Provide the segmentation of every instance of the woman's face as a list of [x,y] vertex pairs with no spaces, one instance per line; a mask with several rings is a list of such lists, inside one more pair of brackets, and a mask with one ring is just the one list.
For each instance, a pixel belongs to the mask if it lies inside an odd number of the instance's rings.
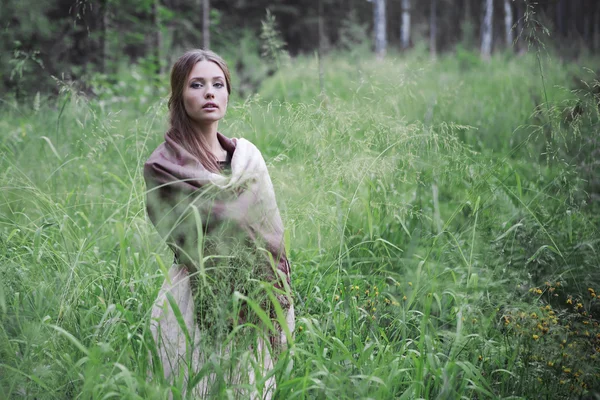
[[189,117],[195,122],[201,124],[208,124],[220,120],[225,114],[227,108],[228,98],[228,93],[224,73],[216,63],[209,61],[201,61],[196,63],[189,75],[183,91],[183,100],[185,109]]

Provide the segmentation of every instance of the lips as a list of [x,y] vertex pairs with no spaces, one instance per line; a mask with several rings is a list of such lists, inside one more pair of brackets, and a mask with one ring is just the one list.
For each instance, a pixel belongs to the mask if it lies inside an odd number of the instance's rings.
[[218,107],[215,103],[209,102],[207,103],[202,107],[203,109],[210,108],[218,108]]

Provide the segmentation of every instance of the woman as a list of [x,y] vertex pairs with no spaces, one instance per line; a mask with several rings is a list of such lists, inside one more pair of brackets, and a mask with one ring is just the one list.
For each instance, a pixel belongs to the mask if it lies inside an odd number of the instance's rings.
[[[175,254],[175,261],[153,307],[151,328],[157,347],[156,357],[160,359],[165,377],[172,380],[183,379],[184,390],[192,390],[195,395],[217,395],[226,385],[237,385],[238,395],[241,387],[252,387],[273,369],[273,360],[281,351],[294,327],[294,312],[290,288],[290,267],[283,247],[283,227],[267,168],[259,150],[246,139],[230,139],[218,132],[218,124],[225,114],[231,89],[230,73],[223,59],[211,51],[193,50],[186,53],[176,61],[171,72],[171,95],[169,100],[170,124],[163,143],[155,150],[144,166],[144,175],[147,185],[147,211],[152,222]],[[276,386],[272,372],[264,384],[262,398],[270,398]],[[229,362],[228,372],[214,373]],[[257,393],[241,395],[257,398]]]

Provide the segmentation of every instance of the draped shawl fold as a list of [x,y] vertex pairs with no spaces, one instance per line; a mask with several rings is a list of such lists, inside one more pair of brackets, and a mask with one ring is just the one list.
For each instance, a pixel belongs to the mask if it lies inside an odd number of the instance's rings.
[[[218,140],[231,157],[230,171],[224,175],[207,171],[196,158],[166,134],[164,142],[154,151],[144,166],[144,175],[147,186],[147,212],[152,222],[175,254],[175,262],[171,274],[178,277],[178,271],[185,268],[184,275],[195,273],[202,264],[204,242],[213,235],[220,235],[222,225],[233,226],[257,251],[262,264],[259,268],[276,289],[276,298],[288,316],[288,328],[293,332],[293,307],[289,290],[290,278],[290,266],[284,250],[283,239],[283,225],[277,205],[272,183],[264,160],[259,150],[246,139],[230,139],[218,133]],[[183,308],[188,308],[189,293],[180,294]],[[277,338],[271,337],[272,344],[277,345],[286,340],[283,334]],[[173,288],[162,286],[160,297]],[[160,312],[153,311],[153,317],[160,317]],[[172,328],[161,325],[163,331]],[[191,287],[185,286],[188,293]]]

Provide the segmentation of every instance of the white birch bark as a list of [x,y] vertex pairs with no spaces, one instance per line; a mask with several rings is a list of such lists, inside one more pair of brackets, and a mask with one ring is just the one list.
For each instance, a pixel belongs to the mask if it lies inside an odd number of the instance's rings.
[[374,0],[374,20],[375,42],[375,51],[378,59],[381,59],[385,56],[387,43],[386,32],[386,12],[385,10],[386,4],[385,0]]
[[430,19],[430,53],[432,57],[435,57],[437,52],[437,0],[431,0]]
[[484,17],[482,25],[482,35],[481,50],[481,54],[484,59],[489,59],[491,56],[492,45],[493,11],[493,0],[485,0],[485,10]]
[[509,0],[504,0],[505,23],[506,39],[507,48],[512,48],[513,44],[513,32],[512,28],[513,24],[513,19],[512,8]]
[[402,49],[407,49],[410,45],[410,35],[411,13],[411,7],[410,0],[402,0],[402,4],[401,37],[401,43]]

